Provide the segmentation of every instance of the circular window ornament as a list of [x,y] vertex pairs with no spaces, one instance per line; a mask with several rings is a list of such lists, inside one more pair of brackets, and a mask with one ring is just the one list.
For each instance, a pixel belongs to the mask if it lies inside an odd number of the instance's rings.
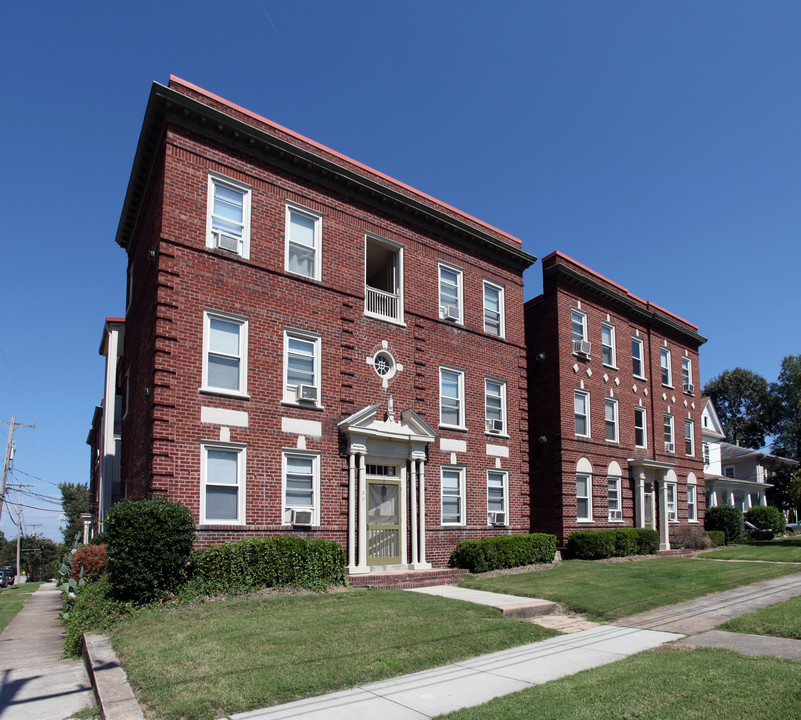
[[395,365],[394,360],[388,352],[382,351],[377,354],[374,358],[373,365],[375,370],[378,375],[384,378],[394,371],[394,367]]
[[377,375],[381,378],[383,388],[387,388],[390,382],[398,372],[403,372],[403,366],[397,362],[386,341],[382,341],[380,345],[376,346],[372,351],[370,355],[366,358],[367,364],[372,366]]

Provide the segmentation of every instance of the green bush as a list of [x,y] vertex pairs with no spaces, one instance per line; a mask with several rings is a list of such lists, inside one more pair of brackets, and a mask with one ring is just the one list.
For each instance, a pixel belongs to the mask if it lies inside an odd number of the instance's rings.
[[741,510],[737,507],[725,505],[706,508],[705,519],[705,528],[707,531],[714,530],[722,530],[725,534],[727,544],[737,543],[741,540],[743,529],[743,516]]
[[68,616],[64,621],[67,629],[63,647],[63,654],[67,657],[77,657],[81,656],[83,633],[93,631],[108,631],[126,614],[131,611],[132,605],[125,603],[121,603],[113,599],[111,592],[111,584],[107,578],[102,577],[96,580],[88,581],[79,589]]
[[707,533],[709,536],[713,547],[719,547],[725,545],[725,532],[721,530],[708,530]]
[[659,551],[660,539],[659,534],[656,530],[649,528],[634,528],[637,534],[638,546],[638,554],[647,555],[655,554]]
[[753,531],[749,539],[755,541],[766,541],[773,540],[775,536],[772,529],[758,529]]
[[776,536],[785,532],[786,522],[783,514],[778,508],[771,506],[756,506],[749,509],[745,514],[745,519],[760,529],[771,529]]
[[472,573],[480,573],[492,570],[516,567],[539,563],[553,563],[556,550],[556,536],[548,534],[516,534],[461,541],[452,552],[450,558],[451,566],[468,569]]
[[107,532],[101,532],[94,535],[89,541],[88,545],[98,545],[105,544],[107,545],[109,541]]
[[639,554],[639,549],[638,534],[635,528],[619,528],[610,531],[614,533],[615,552],[613,556],[624,557]]
[[603,530],[574,531],[568,538],[568,550],[571,557],[579,559],[591,560],[608,558],[615,555],[615,531]]
[[195,521],[190,511],[182,505],[159,497],[139,501],[123,500],[112,507],[107,516],[108,535],[109,539],[107,570],[115,599],[143,603],[160,599],[177,590],[186,580],[186,571],[195,537]]
[[693,525],[679,525],[671,528],[670,535],[670,541],[671,547],[692,549],[693,550],[702,550],[712,547],[712,543],[708,533],[699,526]]
[[345,584],[345,552],[337,542],[320,539],[307,539],[289,536],[263,538],[253,538],[217,545],[195,553],[192,558],[193,576],[193,587],[207,594],[241,592],[256,588],[289,586],[320,590],[331,585]]

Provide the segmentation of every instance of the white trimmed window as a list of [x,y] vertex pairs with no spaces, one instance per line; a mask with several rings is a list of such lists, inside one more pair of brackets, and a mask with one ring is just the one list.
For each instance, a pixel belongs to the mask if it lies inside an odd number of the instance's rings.
[[509,525],[508,506],[508,471],[493,469],[487,471],[487,498],[488,524]]
[[221,249],[245,258],[249,258],[250,232],[251,190],[249,185],[215,174],[209,174],[207,210],[207,247]]
[[576,495],[577,509],[577,521],[592,521],[592,488],[591,475],[578,472],[577,477]]
[[660,351],[661,382],[665,386],[672,387],[671,358],[671,354],[669,349],[662,347]]
[[665,413],[663,417],[665,452],[671,453],[675,452],[674,420],[673,415]]
[[320,456],[316,453],[308,453],[285,450],[282,454],[283,502],[282,524],[319,525],[320,483]]
[[283,402],[305,406],[317,407],[321,405],[320,361],[321,355],[320,350],[321,340],[318,334],[288,328],[284,333],[284,379]]
[[219,443],[202,443],[201,448],[201,523],[245,524],[245,498],[246,452],[245,446]]
[[677,522],[676,497],[676,483],[666,483],[667,507],[668,521],[673,522]]
[[581,390],[574,390],[574,411],[575,433],[577,436],[590,437],[589,395],[589,393]]
[[711,462],[710,447],[709,443],[704,442],[702,445],[703,462],[705,466],[709,466]]
[[635,414],[635,421],[634,425],[635,429],[635,446],[644,448],[647,447],[646,422],[646,408],[639,406],[635,406],[634,412]]
[[621,494],[621,477],[611,476],[607,478],[608,490],[608,520],[612,522],[620,522],[623,520]]
[[587,340],[587,321],[586,314],[581,311],[576,309],[572,309],[571,314],[571,321],[572,339],[574,343]]
[[618,403],[617,399],[605,398],[605,438],[607,442],[619,442],[618,431]]
[[632,359],[633,375],[640,378],[644,378],[644,347],[643,342],[640,338],[632,337]]
[[441,521],[443,525],[464,525],[465,521],[464,504],[464,481],[465,469],[457,467],[443,467],[441,469]]
[[682,374],[683,390],[685,393],[692,394],[694,393],[694,388],[692,376],[692,366],[690,357],[684,355],[681,360],[682,364]]
[[685,454],[689,456],[694,456],[694,424],[692,420],[685,420],[684,426],[685,442]]
[[221,394],[240,396],[247,396],[247,353],[248,321],[243,317],[206,309],[204,316],[202,384],[201,390]]
[[494,434],[507,434],[506,415],[506,383],[502,381],[487,378],[485,381],[485,412],[486,432]]
[[286,271],[316,280],[321,280],[321,251],[322,219],[319,214],[296,205],[288,203],[286,207],[286,247],[285,254],[286,260],[285,267]]
[[463,324],[463,270],[447,264],[440,263],[439,268],[439,317]]
[[500,286],[485,280],[483,284],[484,331],[489,334],[501,337],[505,337],[505,320],[504,297],[504,289]]
[[464,402],[464,372],[459,370],[440,367],[440,425],[464,429],[465,425]]
[[696,486],[688,483],[687,490],[687,496],[688,518],[688,522],[697,522],[697,499]]
[[602,323],[602,358],[603,364],[612,367],[616,367],[616,354],[615,331],[615,327],[608,323]]
[[404,297],[403,292],[404,282],[403,247],[397,243],[366,233],[365,240],[365,314],[383,320],[399,324],[404,323]]

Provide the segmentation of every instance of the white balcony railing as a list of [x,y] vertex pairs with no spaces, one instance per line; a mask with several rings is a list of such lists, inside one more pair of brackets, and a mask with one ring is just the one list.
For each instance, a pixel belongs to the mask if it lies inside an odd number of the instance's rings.
[[367,286],[365,287],[366,306],[366,312],[373,315],[395,321],[401,321],[401,315],[400,298],[398,294],[391,293]]

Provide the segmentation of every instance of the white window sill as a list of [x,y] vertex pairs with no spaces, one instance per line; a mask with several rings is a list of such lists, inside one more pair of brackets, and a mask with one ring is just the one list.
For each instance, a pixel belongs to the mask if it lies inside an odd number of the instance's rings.
[[636,449],[640,449],[647,450],[647,446],[634,445]]
[[625,520],[621,519],[608,519],[608,522],[614,524],[621,524],[625,523]]
[[578,519],[576,520],[577,524],[595,524],[595,521],[591,519]]
[[591,435],[585,435],[575,434],[574,437],[577,438],[581,439],[592,440]]
[[675,388],[673,385],[669,384],[662,383],[662,387],[665,388],[673,390],[675,390]]
[[498,334],[494,333],[484,330],[484,333],[489,336],[492,337],[500,339],[505,339],[505,335],[503,334]]
[[603,367],[612,370],[616,372],[619,372],[619,368],[614,365],[603,363]]
[[465,527],[465,523],[443,523],[445,522],[441,523],[441,527],[448,528],[454,528]]
[[455,431],[460,432],[468,432],[468,428],[463,426],[457,426],[445,424],[438,424],[438,429],[443,429]]
[[377,314],[366,311],[364,311],[363,316],[379,320],[390,324],[397,325],[403,327],[407,327],[406,323],[402,319],[400,320]]
[[315,411],[321,411],[325,410],[325,407],[321,405],[312,403],[302,403],[300,402],[283,400],[279,405],[286,407],[292,407]]
[[687,520],[688,524],[699,524],[699,521],[697,520]]
[[610,445],[620,445],[620,443],[619,439],[615,440],[611,440],[605,439],[605,442]]
[[249,394],[217,388],[203,386],[199,388],[199,393],[245,400],[249,400],[252,398]]
[[290,275],[308,280],[314,282],[321,283],[321,278],[313,276],[308,276],[302,273],[298,273],[290,270],[290,269],[285,267],[285,272]]
[[646,377],[641,375],[633,374],[633,378],[639,380],[644,381],[642,382],[647,382],[647,378]]
[[202,531],[211,530],[217,530],[234,527],[238,528],[245,527],[248,523],[232,520],[203,520],[198,524],[197,529]]

